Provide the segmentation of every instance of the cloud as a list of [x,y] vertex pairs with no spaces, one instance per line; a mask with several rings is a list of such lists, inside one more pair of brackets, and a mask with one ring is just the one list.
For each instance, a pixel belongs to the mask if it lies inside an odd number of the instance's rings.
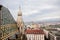
[[23,19],[25,22],[30,21],[37,21],[47,19],[56,18],[60,18],[60,0],[1,0],[0,3],[1,4],[8,8],[15,19],[16,21],[18,12],[19,5],[21,5],[22,15],[23,13]]
[[[25,11],[26,13],[28,9],[28,11],[33,9],[35,10],[39,10],[38,11],[37,13],[33,13],[30,15],[26,17],[30,17],[26,19],[26,20],[30,18],[29,22],[30,21],[33,21],[31,20],[36,21],[37,21],[45,19],[58,18],[60,18],[59,14],[60,16],[60,8],[58,3],[60,2],[60,1],[56,0],[30,0],[30,3],[27,3],[26,1],[26,6],[24,7],[27,7]],[[26,14],[28,14],[27,12]],[[34,3],[33,4],[33,2],[34,2]],[[32,12],[33,11],[31,11],[31,12]]]
[[39,10],[31,10],[29,11],[25,12],[27,13],[23,12],[23,15],[27,16],[31,15],[35,15],[34,14],[39,12]]

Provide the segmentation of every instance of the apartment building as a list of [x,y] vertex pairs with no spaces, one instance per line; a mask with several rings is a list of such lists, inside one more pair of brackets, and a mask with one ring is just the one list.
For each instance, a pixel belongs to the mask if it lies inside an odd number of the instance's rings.
[[26,30],[26,32],[27,40],[44,40],[44,34],[43,30],[38,29],[40,30],[36,29],[28,30],[30,29]]
[[49,40],[60,40],[60,31],[51,31],[49,34]]

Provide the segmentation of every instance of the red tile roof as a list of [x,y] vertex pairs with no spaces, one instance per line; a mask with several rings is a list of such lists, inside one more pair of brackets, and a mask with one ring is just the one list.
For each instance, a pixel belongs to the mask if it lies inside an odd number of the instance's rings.
[[26,34],[44,34],[43,30],[39,30],[35,29],[36,30],[26,30]]

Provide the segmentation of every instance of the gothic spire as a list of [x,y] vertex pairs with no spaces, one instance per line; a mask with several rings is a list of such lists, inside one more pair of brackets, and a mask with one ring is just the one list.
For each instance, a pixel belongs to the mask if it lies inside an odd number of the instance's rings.
[[22,16],[21,7],[19,6],[18,16]]

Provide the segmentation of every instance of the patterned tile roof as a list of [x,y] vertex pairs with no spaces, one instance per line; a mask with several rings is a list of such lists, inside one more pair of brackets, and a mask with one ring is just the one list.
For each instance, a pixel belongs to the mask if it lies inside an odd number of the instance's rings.
[[[9,8],[6,8],[0,5],[0,7],[1,11],[0,9],[1,18],[0,16],[1,23],[2,25],[15,23],[15,21],[13,17],[8,9]],[[1,7],[2,7],[3,8],[1,8]]]
[[18,32],[18,28],[16,23],[13,17],[8,9],[9,8],[3,7],[5,6],[0,5],[0,39],[4,40],[13,35],[17,32]]

